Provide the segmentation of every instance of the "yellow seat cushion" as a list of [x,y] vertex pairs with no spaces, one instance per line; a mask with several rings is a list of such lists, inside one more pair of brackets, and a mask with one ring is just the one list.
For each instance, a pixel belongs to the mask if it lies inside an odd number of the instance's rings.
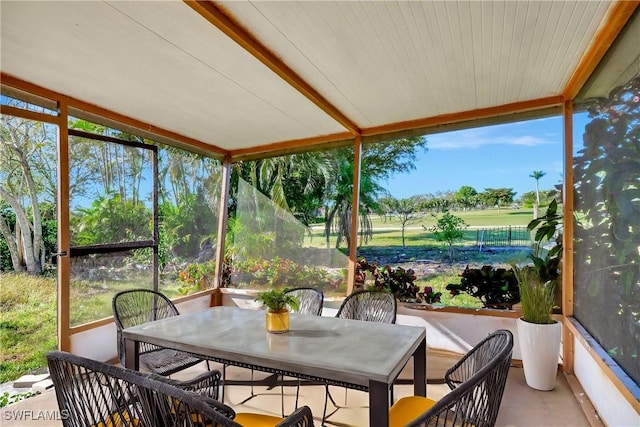
[[237,413],[234,421],[239,424],[246,427],[273,427],[279,423],[283,421],[283,418],[261,414],[249,413]]
[[437,402],[426,397],[416,396],[408,396],[400,399],[389,409],[389,427],[399,427],[404,426],[415,419],[433,406]]
[[123,416],[118,413],[114,413],[110,415],[109,419],[104,422],[99,422],[91,427],[137,427],[140,423],[138,419],[135,418],[131,419],[128,412],[125,412]]

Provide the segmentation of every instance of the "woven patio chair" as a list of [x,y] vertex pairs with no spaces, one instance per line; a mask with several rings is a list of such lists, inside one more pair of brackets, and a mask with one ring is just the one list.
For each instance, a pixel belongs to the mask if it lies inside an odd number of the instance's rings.
[[[166,296],[161,293],[146,289],[136,289],[119,292],[113,297],[112,304],[113,314],[117,329],[118,353],[121,364],[125,366],[124,353],[124,340],[122,336],[123,329],[153,321],[179,315],[177,308]],[[147,370],[163,376],[167,376],[197,364],[203,360],[186,353],[141,342],[139,362],[141,367]]]
[[287,290],[285,293],[294,295],[298,300],[299,302],[298,309],[294,311],[301,314],[306,314],[320,316],[322,313],[324,297],[322,290],[311,287],[298,287]]
[[[259,426],[277,426],[300,427],[313,426],[313,418],[310,409],[304,405],[285,419],[261,414],[236,414],[233,409],[216,400],[193,391],[198,385],[179,382],[151,373],[142,373],[117,366],[110,365],[60,351],[54,351],[47,354],[47,359],[60,411],[63,427],[118,427],[130,426],[143,427],[184,426],[188,427],[219,426],[244,427]],[[213,376],[220,380],[220,371],[214,371],[218,374]]]
[[336,315],[338,318],[359,320],[373,322],[394,324],[396,322],[397,308],[397,303],[394,295],[388,292],[372,290],[365,290],[355,292],[346,297],[340,307]]
[[507,330],[498,330],[485,338],[472,349],[446,372],[445,380],[452,391],[438,401],[418,396],[403,397],[391,407],[389,415],[391,427],[406,426],[412,427],[425,426],[448,426],[491,427],[495,425],[511,362],[513,347],[513,334]]
[[[375,290],[361,290],[348,295],[343,301],[336,315],[339,318],[381,323],[395,324],[397,315],[397,302],[395,296],[391,293]],[[339,408],[329,390],[329,384],[325,385],[326,390],[323,414],[323,424],[327,417],[333,415]],[[329,399],[336,408],[335,411],[326,416],[327,406]],[[347,389],[345,389],[345,405],[347,397]]]

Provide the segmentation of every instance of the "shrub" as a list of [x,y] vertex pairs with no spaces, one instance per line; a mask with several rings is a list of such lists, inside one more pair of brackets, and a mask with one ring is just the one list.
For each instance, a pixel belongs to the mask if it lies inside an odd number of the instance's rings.
[[446,211],[441,218],[437,218],[437,223],[431,229],[433,232],[436,239],[441,242],[445,242],[448,244],[449,258],[452,261],[454,257],[454,251],[453,244],[464,236],[463,230],[468,227],[468,224],[460,217],[453,215]]
[[512,269],[496,268],[490,265],[486,265],[479,269],[470,268],[467,266],[461,275],[460,284],[447,284],[446,289],[454,296],[464,292],[478,299],[483,303],[484,307],[504,309],[511,309],[513,305],[520,301],[520,294],[518,286],[518,281]]
[[[204,290],[213,287],[216,273],[216,263],[214,259],[201,263],[192,263],[187,265],[178,275],[178,281],[184,284],[178,288],[178,294],[185,295]],[[222,286],[229,286],[231,278],[231,259],[226,256],[223,265]]]
[[233,263],[231,270],[232,277],[235,279],[235,285],[240,287],[243,282],[245,287],[250,287],[271,286],[280,288],[290,286],[298,286],[301,284],[323,288],[328,286],[335,287],[342,283],[342,278],[332,278],[328,272],[322,268],[300,265],[289,259],[276,257],[270,260],[262,260],[250,259]]
[[355,272],[356,276],[355,281],[357,287],[365,287],[366,277],[368,271],[371,275],[374,281],[368,288],[383,290],[393,293],[396,297],[402,300],[413,299],[419,298],[419,287],[414,283],[417,277],[412,269],[404,269],[400,267],[394,269],[387,265],[381,268],[378,266],[377,262],[370,263],[364,258],[357,260]]

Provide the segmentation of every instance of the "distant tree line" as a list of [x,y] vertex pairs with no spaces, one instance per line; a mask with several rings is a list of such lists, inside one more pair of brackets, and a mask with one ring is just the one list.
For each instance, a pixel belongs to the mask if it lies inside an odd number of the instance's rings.
[[[406,216],[408,211],[439,212],[461,210],[482,210],[482,209],[511,207],[515,203],[524,207],[532,207],[536,202],[536,191],[525,192],[519,199],[515,198],[516,192],[511,188],[487,188],[482,192],[478,192],[472,186],[462,186],[459,190],[415,195],[405,199],[397,199],[391,195],[384,196],[379,201],[383,217],[393,213],[402,221],[400,217]],[[557,189],[540,190],[541,207],[547,205],[557,196]]]

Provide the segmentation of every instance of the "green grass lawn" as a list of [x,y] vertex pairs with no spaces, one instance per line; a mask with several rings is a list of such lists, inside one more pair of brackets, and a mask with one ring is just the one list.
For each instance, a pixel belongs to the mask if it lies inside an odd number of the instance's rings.
[[56,318],[56,277],[36,277],[25,275],[0,273],[0,305],[1,309],[0,322],[0,384],[17,378],[36,369],[46,366],[45,354],[57,347]]
[[[20,376],[46,366],[45,356],[48,351],[57,348],[57,282],[55,276],[34,277],[24,274],[0,273],[0,306],[2,312],[0,318],[0,383],[14,380]],[[112,282],[107,286],[103,283],[83,281],[74,282],[70,311],[71,322],[74,326],[107,317],[112,315],[111,302],[114,294],[119,291],[141,287],[140,281],[124,280],[117,282]],[[161,291],[171,298],[177,297],[177,284],[172,282],[162,286]]]
[[[458,244],[465,246],[476,244],[478,231],[477,227],[500,227],[517,226],[526,227],[533,217],[533,209],[501,209],[499,213],[497,209],[487,209],[489,210],[457,211],[451,213],[464,219],[470,227],[464,230],[464,236]],[[386,220],[376,215],[372,215],[371,218],[374,230],[372,239],[363,246],[368,247],[376,247],[397,246],[402,244],[402,236],[401,223],[394,217]],[[405,246],[437,246],[442,244],[436,240],[431,228],[436,222],[437,218],[427,215],[420,219],[407,225],[405,229]],[[323,234],[324,230],[324,224],[315,224],[310,233],[305,239],[304,246],[326,247],[326,240]],[[335,247],[336,236],[334,235],[330,238],[331,246]]]
[[[520,225],[526,226],[533,217],[533,210],[525,208],[517,209],[503,208],[498,211],[498,209],[472,210],[466,211],[451,211],[450,213],[463,219],[470,226],[476,227],[479,226],[497,226]],[[385,227],[400,227],[401,224],[397,217],[383,218],[373,214],[371,218],[374,228]],[[408,227],[419,227],[423,225],[428,228],[436,224],[437,218],[430,214],[427,214],[408,225]],[[440,212],[436,217],[442,216]]]
[[452,283],[459,283],[460,279],[459,274],[460,272],[453,268],[449,272],[444,274],[419,279],[414,283],[422,289],[426,286],[432,287],[435,292],[441,292],[441,304],[448,306],[452,306],[474,308],[481,308],[482,304],[479,300],[466,294],[460,294],[454,297],[445,289],[447,284]]

